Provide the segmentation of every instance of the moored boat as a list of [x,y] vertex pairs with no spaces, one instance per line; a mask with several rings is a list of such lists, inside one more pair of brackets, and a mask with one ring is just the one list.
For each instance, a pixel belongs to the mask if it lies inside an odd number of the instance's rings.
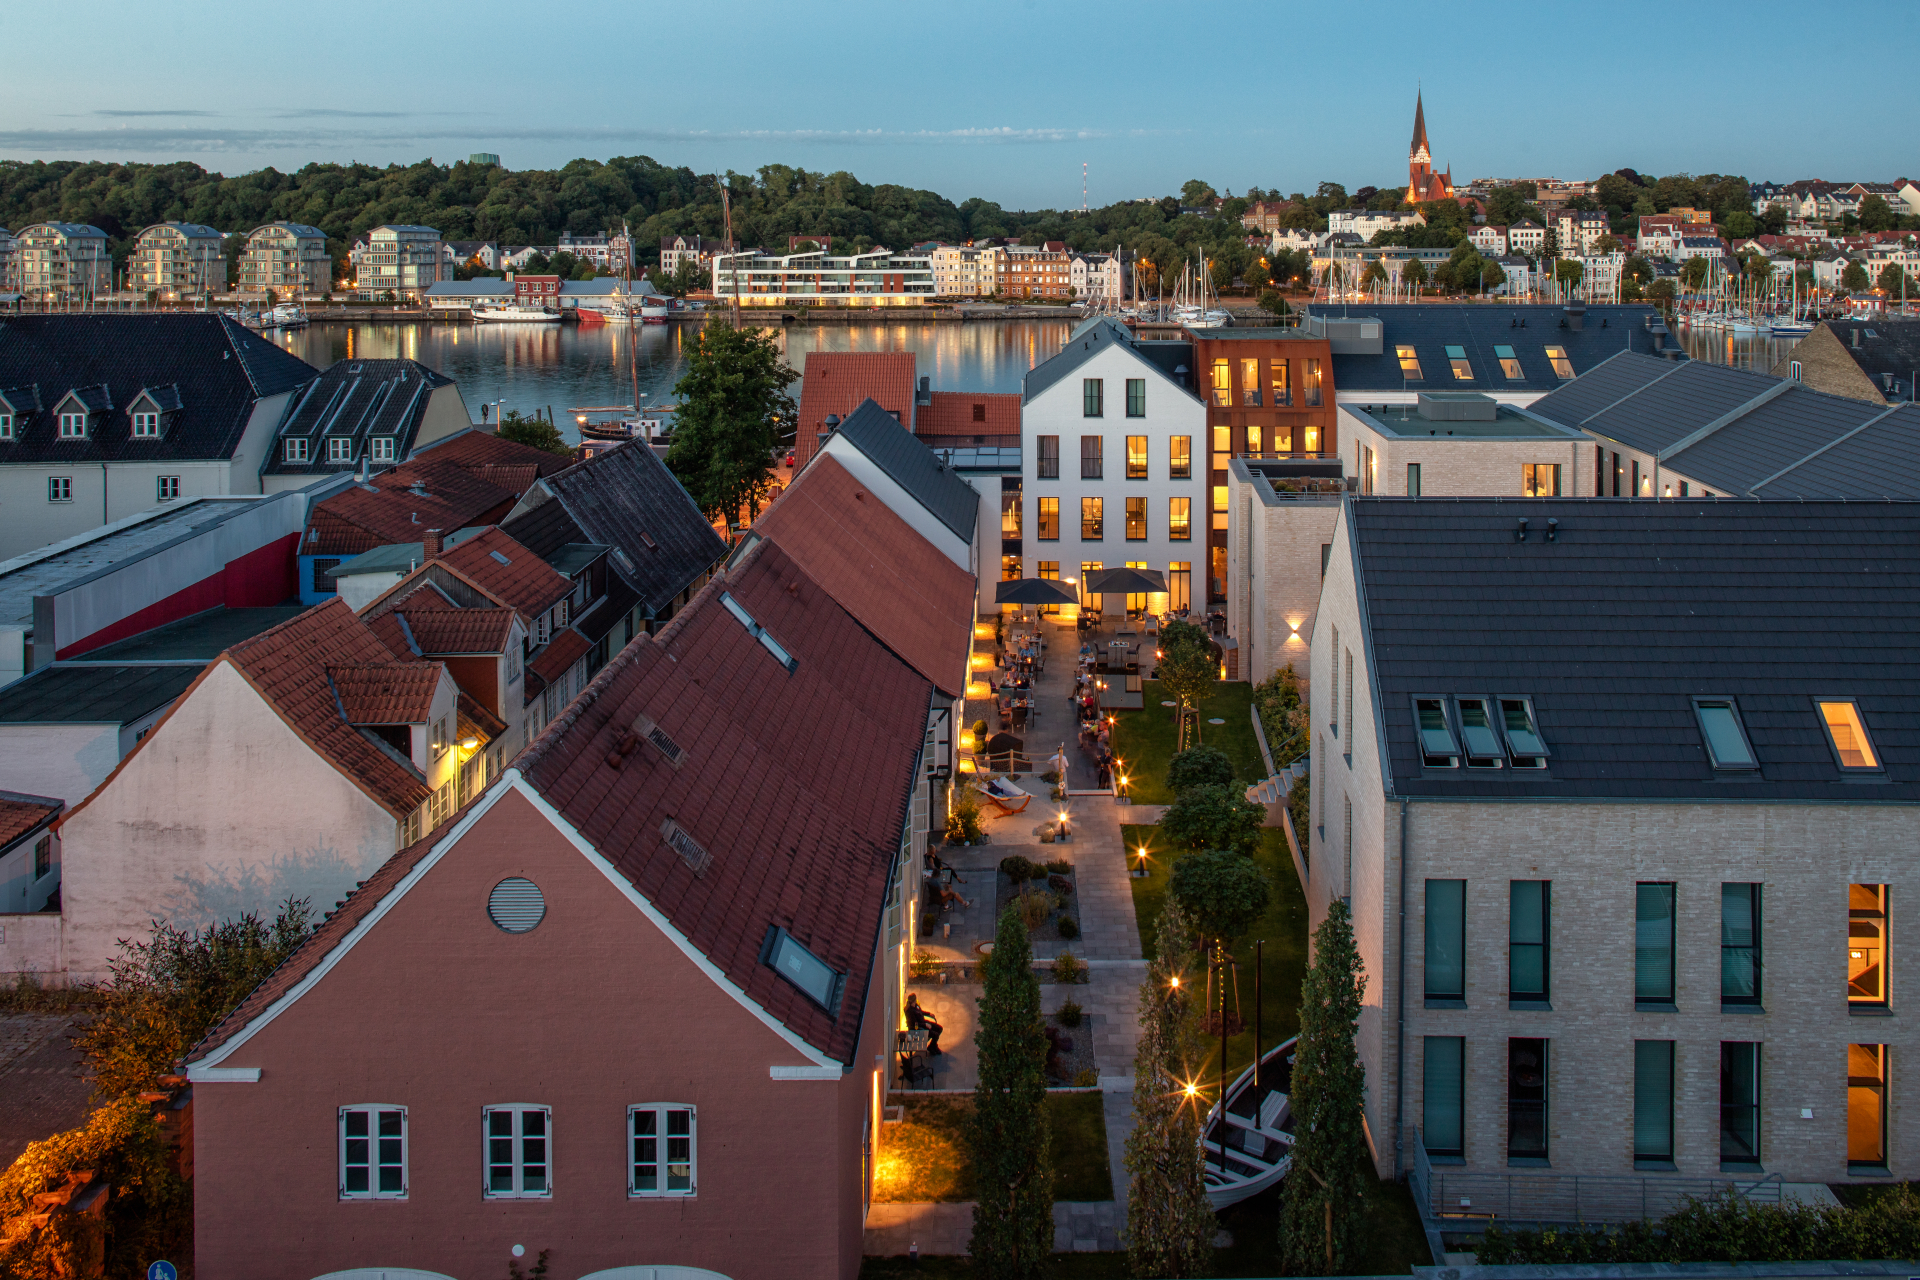
[[1278,1183],[1290,1171],[1294,1122],[1289,1101],[1294,1055],[1298,1037],[1288,1039],[1263,1055],[1257,1069],[1251,1065],[1227,1088],[1224,1107],[1216,1105],[1209,1114],[1202,1130],[1208,1200],[1216,1211],[1246,1199]]
[[559,323],[562,317],[559,312],[541,307],[516,304],[475,305],[472,312],[474,320],[480,322]]

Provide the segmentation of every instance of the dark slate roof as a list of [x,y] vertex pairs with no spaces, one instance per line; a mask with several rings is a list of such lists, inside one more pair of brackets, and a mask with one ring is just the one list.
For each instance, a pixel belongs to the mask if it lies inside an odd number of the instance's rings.
[[0,724],[49,723],[93,723],[122,725],[130,723],[174,701],[202,673],[202,665],[181,663],[164,665],[51,665],[37,670],[0,690]]
[[[1883,377],[1891,375],[1896,385],[1892,395],[1909,400],[1914,396],[1914,380],[1920,367],[1920,319],[1902,319],[1894,317],[1876,317],[1868,319],[1823,322],[1847,353],[1883,394],[1887,394]],[[1853,346],[1853,333],[1858,330],[1860,347]]]
[[[1661,458],[1662,467],[1693,478],[1717,493],[1750,494],[1756,484],[1804,460],[1813,450],[1825,448],[1886,411],[1884,406],[1822,393],[1790,383],[1783,392],[1690,445]],[[1876,483],[1879,477],[1861,473],[1843,488],[1819,495],[1832,498],[1858,494],[1861,482]],[[1911,478],[1920,477],[1911,461],[1898,467]]]
[[[1911,678],[1920,650],[1920,505],[1706,500],[1547,499],[1529,500],[1354,498],[1349,505],[1371,663],[1381,695],[1390,791],[1398,795],[1497,798],[1920,802],[1920,687]],[[1528,695],[1551,756],[1545,771],[1423,770],[1413,732],[1414,695]],[[1715,778],[1688,699],[1714,695],[1734,697],[1761,765],[1758,777]],[[1877,784],[1841,777],[1813,701],[1815,695],[1855,698],[1887,772]],[[1523,544],[1514,535],[1523,515],[1536,533]],[[1549,517],[1560,521],[1554,543],[1540,536]]]
[[[1548,345],[1563,346],[1576,374],[1583,374],[1615,354],[1629,349],[1650,353],[1653,339],[1644,325],[1655,309],[1644,306],[1587,305],[1582,330],[1561,327],[1565,309],[1555,306],[1492,304],[1408,304],[1375,308],[1315,305],[1308,312],[1333,317],[1362,315],[1382,320],[1384,330],[1380,354],[1333,354],[1333,381],[1336,392],[1466,390],[1499,393],[1554,391],[1562,386],[1543,349]],[[1412,345],[1422,365],[1423,381],[1407,382],[1402,376],[1395,345]],[[1451,377],[1445,346],[1463,346],[1475,378],[1462,382]],[[1518,380],[1506,380],[1493,351],[1494,345],[1512,346],[1524,377]]]
[[1851,495],[1860,498],[1920,499],[1920,408],[1909,403],[1870,419],[1869,423],[1756,487],[1755,493],[1762,498],[1787,500]]
[[1578,427],[1588,419],[1679,369],[1680,363],[1636,352],[1620,351],[1528,406],[1529,412],[1571,427]]
[[[123,315],[21,315],[0,320],[0,387],[20,411],[14,388],[34,389],[38,409],[25,413],[11,442],[0,443],[0,463],[81,463],[231,459],[258,400],[292,391],[316,377],[317,370],[224,316],[207,313]],[[178,397],[179,410],[163,414],[161,438],[133,440],[130,412],[141,392],[164,389]],[[94,412],[87,439],[58,439],[54,408],[76,391]]]
[[1568,424],[1649,453],[1659,453],[1734,410],[1777,388],[1781,381],[1762,374],[1691,360],[1638,392],[1584,420]]
[[217,607],[75,656],[75,661],[125,663],[195,660],[209,662],[230,647],[292,619],[305,610],[298,602],[287,605],[260,607]]
[[[284,446],[277,442],[263,463],[262,475],[321,475],[351,471],[368,457],[369,437],[388,436],[396,438],[391,465],[409,457],[433,391],[453,381],[410,358],[337,361],[306,386],[279,425],[279,439],[304,438],[310,440],[308,462],[288,463]],[[329,462],[327,441],[343,437],[355,441],[351,461]]]
[[525,500],[532,501],[543,492],[552,499],[513,514],[502,528],[517,540],[526,532],[524,544],[543,558],[558,555],[567,543],[593,543],[611,548],[607,563],[653,615],[664,612],[676,598],[727,554],[726,544],[661,459],[642,442],[627,442],[541,480]]
[[[1028,371],[1022,381],[1022,404],[1030,403],[1039,395],[1071,375],[1082,365],[1112,344],[1128,349],[1165,376],[1173,379],[1172,364],[1191,364],[1190,344],[1182,342],[1149,343],[1136,341],[1129,329],[1116,321],[1102,317],[1084,322],[1057,354]],[[1163,359],[1153,359],[1147,351],[1149,347],[1180,348],[1176,351],[1163,351]]]
[[842,422],[837,431],[962,540],[971,544],[978,516],[979,493],[931,450],[870,398]]

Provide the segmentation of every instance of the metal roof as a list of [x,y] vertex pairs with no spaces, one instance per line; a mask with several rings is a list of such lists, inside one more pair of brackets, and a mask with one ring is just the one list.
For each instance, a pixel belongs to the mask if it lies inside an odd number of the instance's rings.
[[188,661],[210,662],[224,650],[297,616],[306,607],[296,603],[289,605],[235,608],[220,606],[75,656],[72,661],[86,663],[126,663]]
[[0,690],[0,724],[69,723],[128,724],[172,702],[198,677],[204,666],[195,662],[157,665],[53,665],[40,668]]

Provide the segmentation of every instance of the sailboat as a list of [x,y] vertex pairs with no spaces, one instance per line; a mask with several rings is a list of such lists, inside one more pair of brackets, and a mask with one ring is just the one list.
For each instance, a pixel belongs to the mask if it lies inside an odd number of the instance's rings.
[[1798,271],[1795,267],[1792,282],[1793,290],[1788,317],[1775,317],[1771,326],[1771,334],[1775,337],[1804,337],[1811,333],[1814,327],[1811,321],[1802,317],[1798,297]]

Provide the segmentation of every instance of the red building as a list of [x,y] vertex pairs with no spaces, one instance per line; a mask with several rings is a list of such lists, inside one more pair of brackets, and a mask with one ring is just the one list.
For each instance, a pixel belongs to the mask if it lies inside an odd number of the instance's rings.
[[846,612],[776,541],[758,541],[656,635],[637,637],[484,795],[436,833],[396,854],[188,1057],[195,1095],[196,1273],[203,1280],[300,1280],[364,1267],[479,1278],[550,1249],[552,1274],[574,1278],[617,1267],[699,1267],[723,1276],[853,1278],[858,1275],[887,1036],[898,1023],[887,985],[888,905],[926,782],[919,761],[935,687]]
[[561,278],[557,275],[528,275],[522,274],[513,276],[516,304],[538,306],[557,306],[561,289]]
[[1435,172],[1424,122],[1423,101],[1417,93],[1414,129],[1409,158],[1409,186],[1407,197],[1409,203],[1454,198],[1454,189],[1449,172]]
[[912,351],[862,352],[814,352],[806,355],[801,382],[795,448],[795,468],[804,467],[816,450],[828,416],[843,420],[870,397],[909,430],[914,430],[916,359]]

